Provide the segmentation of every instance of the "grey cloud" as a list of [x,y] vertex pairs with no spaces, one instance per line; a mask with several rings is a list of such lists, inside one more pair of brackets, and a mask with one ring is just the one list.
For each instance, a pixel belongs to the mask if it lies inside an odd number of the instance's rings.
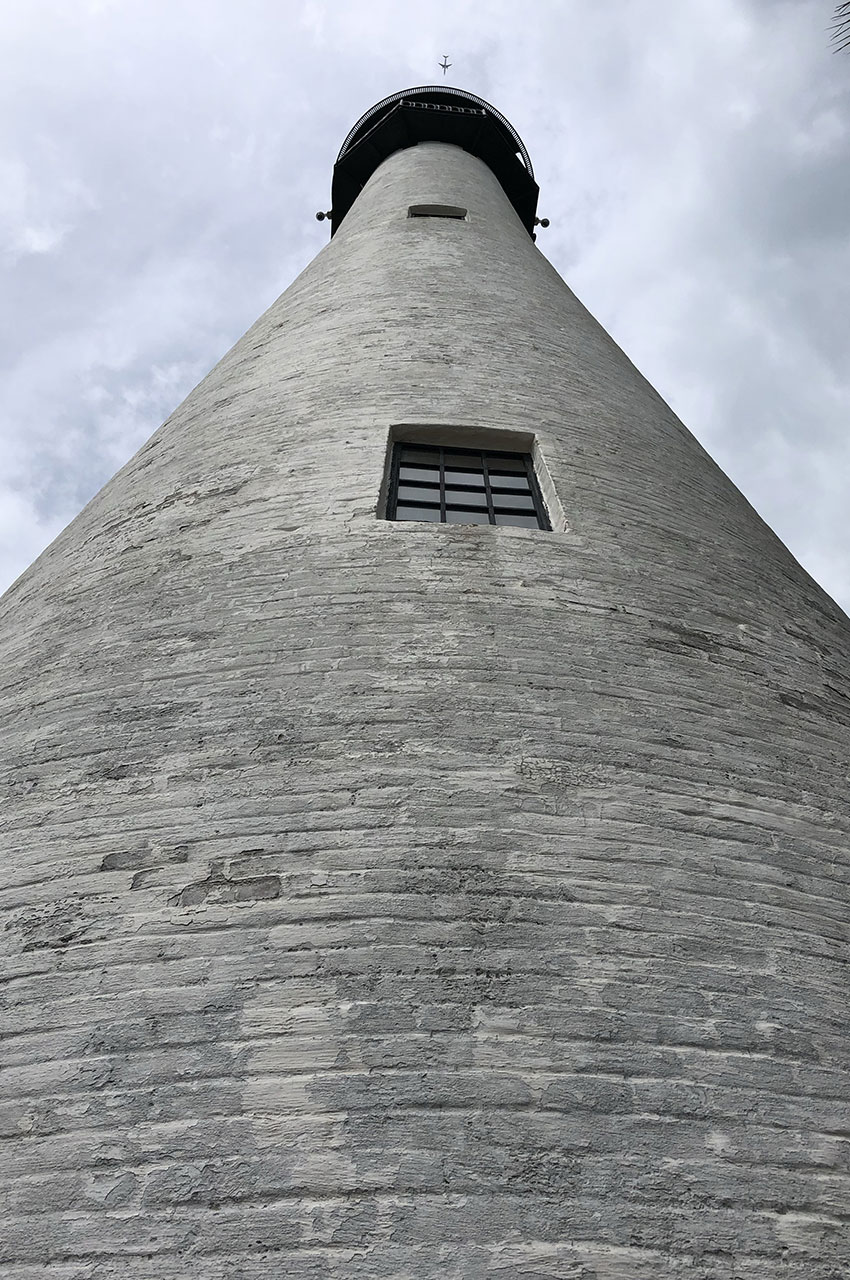
[[829,4],[756,0],[624,0],[538,4],[519,20],[515,3],[301,3],[249,0],[236,12],[225,0],[63,4],[18,0],[0,46],[0,176],[0,263],[3,268],[0,448],[0,583],[8,582],[131,453],[325,242],[326,230],[312,216],[328,203],[332,161],[347,129],[372,102],[406,84],[432,81],[442,52],[451,55],[454,81],[494,102],[514,123],[530,147],[551,227],[539,239],[543,251],[808,567],[843,604],[850,605],[850,539],[844,514],[850,465],[846,436],[850,242],[847,230],[850,60],[834,57],[826,35]]

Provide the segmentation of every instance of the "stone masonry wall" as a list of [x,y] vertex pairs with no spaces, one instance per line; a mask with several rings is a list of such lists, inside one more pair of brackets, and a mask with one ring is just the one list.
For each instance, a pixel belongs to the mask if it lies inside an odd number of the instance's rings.
[[[847,938],[850,747],[850,627],[543,259],[483,163],[449,145],[425,144],[391,156],[374,175],[331,243],[0,602],[0,805],[3,1062],[0,1074],[0,1276],[13,1280],[841,1280],[850,1274]],[[390,427],[401,423],[534,432],[566,517],[566,531],[391,523],[375,517]],[[464,205],[468,221],[406,218],[411,202]]]

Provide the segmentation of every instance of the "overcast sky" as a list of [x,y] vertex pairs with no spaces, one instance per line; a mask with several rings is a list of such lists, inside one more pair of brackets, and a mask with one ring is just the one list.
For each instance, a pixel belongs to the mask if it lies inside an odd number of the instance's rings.
[[850,606],[850,56],[831,52],[829,0],[404,0],[4,0],[0,31],[0,590],[10,583],[132,453],[325,243],[328,229],[313,216],[329,206],[332,163],[349,126],[374,102],[396,90],[442,79],[436,62],[446,52],[453,63],[448,82],[487,98],[513,123],[528,147],[541,188],[540,213],[553,222],[537,243],[568,282],[807,568],[846,609]]

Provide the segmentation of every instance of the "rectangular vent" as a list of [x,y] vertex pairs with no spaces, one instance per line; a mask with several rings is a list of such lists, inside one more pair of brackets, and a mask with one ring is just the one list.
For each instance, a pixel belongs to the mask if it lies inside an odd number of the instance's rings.
[[460,207],[438,204],[420,204],[408,206],[408,217],[426,217],[447,218],[463,220],[467,217],[467,209]]

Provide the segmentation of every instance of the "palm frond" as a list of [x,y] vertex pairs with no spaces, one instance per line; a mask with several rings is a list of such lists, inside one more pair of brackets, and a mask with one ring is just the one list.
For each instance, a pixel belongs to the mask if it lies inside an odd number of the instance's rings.
[[838,3],[834,12],[831,26],[832,40],[835,46],[835,52],[850,48],[850,0],[844,0]]

